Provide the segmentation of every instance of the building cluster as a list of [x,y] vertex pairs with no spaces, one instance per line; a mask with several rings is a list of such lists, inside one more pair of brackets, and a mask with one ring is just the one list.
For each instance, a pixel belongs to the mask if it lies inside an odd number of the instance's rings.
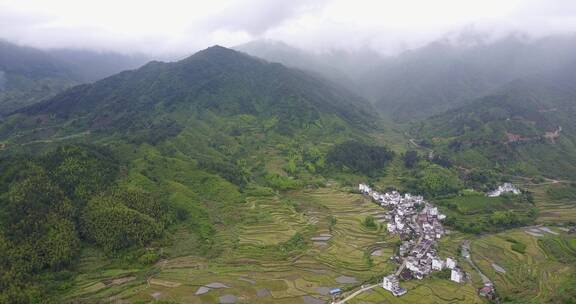
[[388,209],[385,218],[388,222],[387,229],[389,233],[398,235],[402,241],[399,247],[398,254],[392,258],[401,264],[396,273],[384,277],[382,287],[396,296],[401,296],[407,291],[399,286],[399,276],[405,280],[414,278],[422,279],[433,271],[440,271],[446,268],[451,270],[451,280],[460,283],[464,281],[465,273],[458,267],[455,259],[451,258],[444,260],[439,257],[435,249],[437,240],[446,233],[441,223],[445,216],[439,212],[438,208],[424,200],[422,196],[407,194],[402,195],[395,191],[381,194],[365,184],[360,184],[359,189],[363,194],[371,197],[373,201]]
[[498,197],[506,193],[511,193],[517,195],[521,193],[521,192],[517,187],[510,183],[505,183],[501,185],[496,189],[487,193],[488,198],[489,197]]

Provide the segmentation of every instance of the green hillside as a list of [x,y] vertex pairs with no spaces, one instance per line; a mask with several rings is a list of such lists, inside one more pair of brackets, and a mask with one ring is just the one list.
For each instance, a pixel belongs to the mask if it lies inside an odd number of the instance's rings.
[[430,118],[415,126],[414,131],[419,136],[423,143],[429,145],[438,152],[448,156],[464,167],[476,167],[495,168],[507,173],[522,175],[536,175],[541,174],[552,177],[574,179],[576,166],[576,126],[573,119],[576,109],[573,104],[576,93],[573,79],[573,72],[569,67],[564,70],[542,76],[529,78],[512,82],[496,94],[479,99],[467,105]]

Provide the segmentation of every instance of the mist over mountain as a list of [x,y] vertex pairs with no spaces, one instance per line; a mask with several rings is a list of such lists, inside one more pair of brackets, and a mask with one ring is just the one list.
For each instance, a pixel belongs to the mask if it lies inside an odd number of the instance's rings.
[[285,43],[279,41],[265,40],[256,40],[233,48],[268,61],[281,63],[287,66],[296,68],[316,73],[362,95],[364,94],[360,89],[361,85],[358,80],[362,77],[376,65],[383,61],[383,56],[376,52],[365,49],[356,51],[338,50],[327,51],[316,53],[293,47]]
[[76,84],[94,81],[121,71],[137,67],[144,63],[146,59],[142,56],[130,56],[111,53],[97,53],[99,52],[66,49],[56,50],[42,50],[29,47],[20,46],[0,39],[0,115],[9,113],[24,106],[29,105],[51,96],[63,90]]
[[394,56],[384,56],[370,51],[321,53],[317,54],[291,47],[283,43],[268,41],[257,41],[236,47],[245,52],[272,61],[315,72],[345,86],[373,102],[382,114],[401,122],[424,118],[457,107],[474,99],[494,92],[509,82],[532,75],[556,70],[575,61],[576,39],[575,35],[562,35],[534,38],[519,33],[494,38],[485,33],[474,31],[464,31],[453,33],[420,48],[413,49]]

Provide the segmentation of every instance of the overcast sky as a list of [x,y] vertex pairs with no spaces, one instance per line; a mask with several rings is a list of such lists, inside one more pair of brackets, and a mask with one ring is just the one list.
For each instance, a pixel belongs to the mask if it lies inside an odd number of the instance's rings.
[[0,38],[31,46],[55,48],[64,47],[85,48],[126,52],[142,52],[154,55],[190,53],[214,44],[232,46],[256,39],[267,39],[280,40],[298,47],[314,50],[325,50],[339,48],[350,49],[368,47],[385,52],[392,52],[416,46],[438,38],[449,32],[472,26],[480,31],[494,31],[500,33],[511,30],[528,32],[537,35],[559,32],[576,32],[576,0],[290,0],[161,0],[0,0]]

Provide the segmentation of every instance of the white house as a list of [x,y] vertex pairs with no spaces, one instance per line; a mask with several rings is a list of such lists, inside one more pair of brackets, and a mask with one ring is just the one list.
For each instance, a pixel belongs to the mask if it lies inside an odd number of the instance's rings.
[[487,193],[487,196],[492,197],[497,197],[505,193],[512,193],[516,195],[520,194],[521,193],[519,189],[512,184],[510,183],[504,183],[496,189]]
[[443,260],[437,258],[433,258],[432,261],[432,269],[439,271],[440,271],[444,268],[445,264]]
[[464,280],[464,273],[458,268],[453,268],[451,272],[451,280],[458,283],[462,283]]
[[447,268],[452,269],[454,269],[457,265],[457,263],[455,259],[448,257],[446,260],[446,264],[445,264]]
[[387,290],[391,292],[395,296],[400,296],[406,293],[408,291],[405,289],[400,287],[398,278],[394,275],[390,275],[383,278],[383,280],[382,287]]
[[406,268],[414,272],[416,272],[420,271],[420,269],[419,264],[417,260],[411,257],[408,257],[406,260]]
[[358,187],[360,191],[364,193],[368,193],[371,192],[371,188],[367,185],[362,183],[358,185],[360,186]]

